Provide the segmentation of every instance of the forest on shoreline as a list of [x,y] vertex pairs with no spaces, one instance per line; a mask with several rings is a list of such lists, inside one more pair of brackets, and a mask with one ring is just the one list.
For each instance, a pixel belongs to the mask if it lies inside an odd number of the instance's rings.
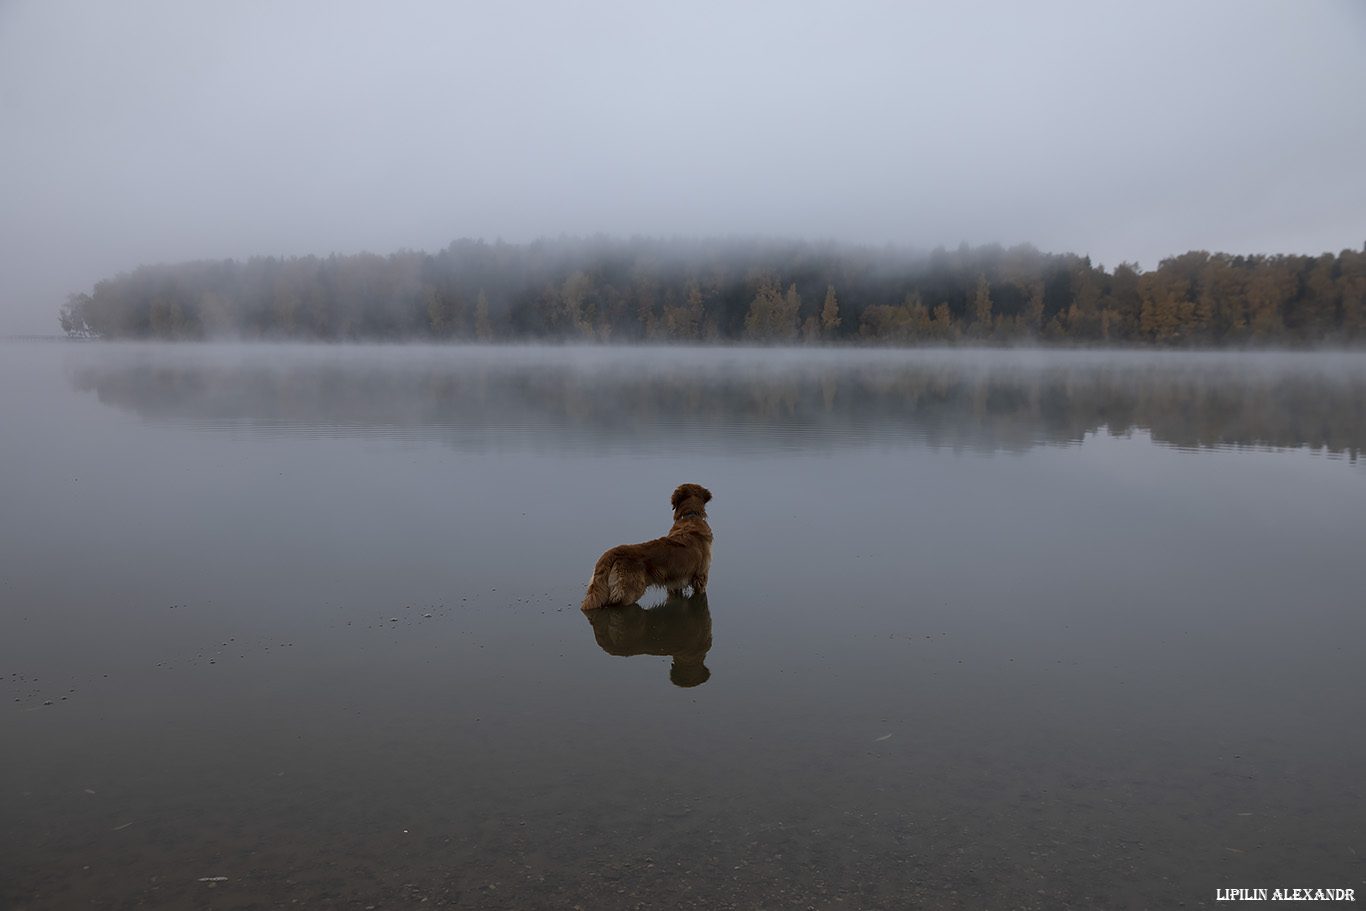
[[1193,251],[1164,260],[1151,272],[1125,262],[1108,271],[1085,257],[994,245],[928,251],[773,240],[617,240],[601,238],[540,240],[526,245],[459,239],[435,254],[414,251],[145,265],[97,283],[91,293],[71,294],[58,317],[68,337],[121,339],[294,339],[299,340],[692,342],[946,344],[1096,344],[1171,346],[1359,345],[1366,342],[1366,250],[1310,255],[1234,255]]

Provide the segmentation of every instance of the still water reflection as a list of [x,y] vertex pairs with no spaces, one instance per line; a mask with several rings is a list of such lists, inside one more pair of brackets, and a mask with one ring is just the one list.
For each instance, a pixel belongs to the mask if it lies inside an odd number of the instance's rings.
[[608,654],[627,657],[642,655],[667,656],[672,659],[668,678],[679,687],[693,687],[705,682],[711,674],[703,662],[712,645],[711,617],[706,594],[686,596],[669,595],[663,603],[647,609],[639,605],[611,606],[586,613],[598,644]]
[[[1366,359],[1359,355],[897,352],[0,344],[0,682],[0,907],[574,907],[1151,907],[1212,902],[1219,887],[1361,887],[1366,846],[1362,535],[1366,501]],[[705,483],[716,544],[707,600],[663,597],[586,617],[576,609],[595,559],[609,546],[665,534],[675,485]]]
[[204,426],[449,436],[455,442],[515,443],[531,434],[563,445],[782,448],[862,445],[871,439],[915,437],[928,443],[988,450],[1018,450],[1042,443],[1079,442],[1088,432],[1145,429],[1160,443],[1186,447],[1237,445],[1304,446],[1356,457],[1366,440],[1366,420],[1361,413],[1366,377],[1360,355],[971,352],[875,352],[626,349],[603,352],[570,348],[418,348],[399,353],[391,349],[211,348],[169,352],[149,360],[136,348],[105,353],[71,368],[73,387],[149,419]]

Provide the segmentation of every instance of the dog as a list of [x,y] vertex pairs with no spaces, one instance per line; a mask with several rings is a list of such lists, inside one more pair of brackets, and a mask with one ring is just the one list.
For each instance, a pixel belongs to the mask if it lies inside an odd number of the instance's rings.
[[609,550],[597,561],[581,607],[585,612],[609,605],[627,605],[636,603],[650,585],[662,586],[671,594],[681,594],[685,586],[691,586],[694,595],[705,593],[711,559],[713,536],[706,519],[705,505],[713,496],[707,489],[697,484],[681,484],[673,493],[671,501],[674,511],[674,522],[667,536],[639,544],[618,546]]

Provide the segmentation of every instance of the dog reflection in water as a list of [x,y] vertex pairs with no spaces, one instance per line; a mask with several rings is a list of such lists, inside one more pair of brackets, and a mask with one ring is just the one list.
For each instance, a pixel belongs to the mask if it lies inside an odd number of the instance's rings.
[[711,619],[706,594],[669,595],[663,603],[647,609],[635,604],[602,608],[586,613],[599,646],[609,654],[619,656],[652,655],[673,657],[669,679],[679,687],[692,687],[705,682],[711,674],[703,662],[712,644]]

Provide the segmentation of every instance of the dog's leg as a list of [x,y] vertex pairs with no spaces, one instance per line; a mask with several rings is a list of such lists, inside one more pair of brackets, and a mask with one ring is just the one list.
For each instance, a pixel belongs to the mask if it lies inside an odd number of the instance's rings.
[[625,605],[637,603],[644,594],[648,586],[642,574],[641,576],[625,576],[620,578],[613,590],[616,602]]
[[694,595],[705,594],[708,578],[708,574],[704,572],[693,575],[691,582],[692,591]]
[[645,571],[636,561],[627,559],[618,559],[613,566],[608,578],[608,587],[611,598],[611,603],[625,605],[636,603],[645,592],[649,583]]

